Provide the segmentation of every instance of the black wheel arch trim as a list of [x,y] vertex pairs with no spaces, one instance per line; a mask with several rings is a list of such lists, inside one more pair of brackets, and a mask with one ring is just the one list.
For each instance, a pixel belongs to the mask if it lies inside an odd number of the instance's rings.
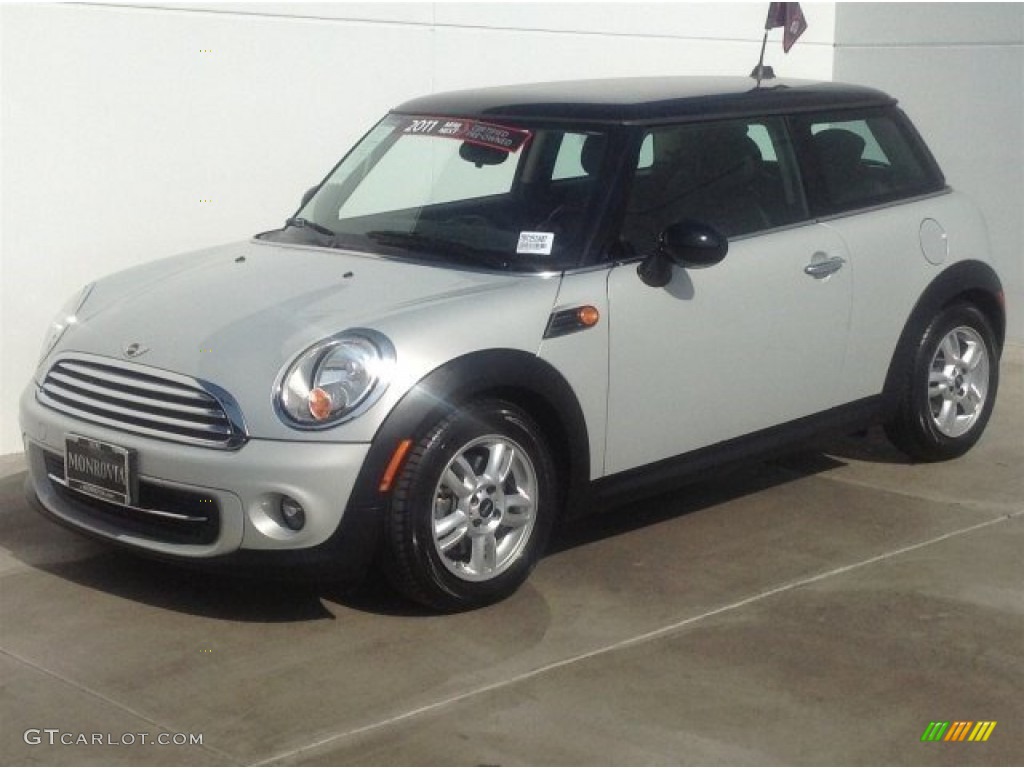
[[388,492],[379,491],[380,482],[398,445],[405,439],[417,440],[438,421],[463,403],[483,396],[507,400],[526,410],[536,421],[548,440],[554,462],[559,472],[567,476],[559,485],[566,489],[568,503],[578,497],[590,480],[589,435],[584,414],[571,386],[561,373],[549,363],[529,352],[511,349],[490,349],[467,354],[447,362],[429,373],[408,391],[394,407],[376,432],[355,484],[348,506],[358,508],[379,507],[387,503]]
[[904,365],[913,353],[922,334],[934,316],[945,307],[957,300],[965,300],[974,304],[989,319],[999,348],[995,351],[997,359],[1004,344],[1006,323],[1002,284],[992,267],[982,261],[966,260],[951,265],[933,279],[916,303],[905,324],[888,368],[884,391],[888,406],[895,406],[899,396]]

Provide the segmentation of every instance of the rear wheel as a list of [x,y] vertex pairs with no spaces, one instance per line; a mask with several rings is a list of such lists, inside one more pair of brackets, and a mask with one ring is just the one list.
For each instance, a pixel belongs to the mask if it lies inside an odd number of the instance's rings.
[[555,471],[544,438],[530,417],[511,403],[487,400],[465,407],[438,423],[416,446],[400,474],[388,516],[389,552],[388,575],[397,588],[411,599],[442,611],[462,610],[487,604],[511,595],[527,577],[544,549],[555,511],[556,499]]
[[943,310],[929,324],[905,370],[897,414],[886,426],[886,434],[898,448],[913,458],[923,461],[945,460],[962,455],[978,441],[991,415],[998,386],[998,352],[991,326],[983,314],[973,305],[955,304]]

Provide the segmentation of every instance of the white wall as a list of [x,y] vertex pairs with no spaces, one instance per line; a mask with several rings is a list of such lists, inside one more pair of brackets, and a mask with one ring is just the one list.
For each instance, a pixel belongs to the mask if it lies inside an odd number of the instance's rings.
[[927,141],[952,186],[969,193],[982,209],[989,226],[996,265],[1006,289],[1010,340],[1024,343],[1024,3],[840,3],[837,7],[835,63],[835,78],[879,87],[897,96]]
[[[16,399],[31,373],[45,325],[67,295],[89,280],[118,269],[185,250],[236,239],[276,225],[294,209],[297,199],[388,106],[425,92],[516,81],[642,74],[746,74],[756,61],[765,3],[232,3],[139,7],[0,4],[0,454],[21,450],[16,421]],[[804,3],[810,29],[786,57],[773,31],[768,60],[782,76],[836,79],[875,85],[898,96],[924,134],[952,183],[972,195],[985,211],[1010,304],[1011,338],[1024,341],[1024,4]]]
[[[393,104],[426,92],[509,82],[639,74],[747,74],[756,62],[767,4],[659,3],[360,3],[276,4],[249,3],[134,6],[0,5],[0,168],[2,204],[0,227],[0,454],[21,450],[16,418],[17,398],[31,376],[46,323],[67,297],[88,280],[134,264],[182,251],[241,238],[280,225],[306,188],[317,182],[353,141]],[[831,78],[835,4],[803,4],[810,28],[787,57],[781,53],[780,30],[774,30],[768,59],[780,76]]]

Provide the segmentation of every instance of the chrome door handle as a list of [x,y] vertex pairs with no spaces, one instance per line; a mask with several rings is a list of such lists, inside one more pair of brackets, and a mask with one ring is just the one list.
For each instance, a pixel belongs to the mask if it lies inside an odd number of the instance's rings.
[[815,259],[804,268],[805,273],[817,279],[822,279],[831,275],[841,269],[845,263],[845,259],[838,256],[827,257],[823,254],[815,254]]

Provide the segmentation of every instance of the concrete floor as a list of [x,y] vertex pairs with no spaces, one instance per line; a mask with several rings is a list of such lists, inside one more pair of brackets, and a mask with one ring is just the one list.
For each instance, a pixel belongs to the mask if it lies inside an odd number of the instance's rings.
[[[505,604],[451,618],[424,616],[382,588],[356,593],[237,581],[193,574],[112,552],[44,521],[22,501],[23,465],[19,457],[0,458],[0,762],[7,764],[476,764],[903,764],[972,765],[1021,764],[1024,745],[1024,350],[1009,349],[996,414],[982,443],[962,460],[940,465],[907,465],[877,432],[828,444],[824,450],[758,466],[593,520],[562,536],[523,590]],[[921,743],[922,732],[934,720],[993,720],[999,723],[986,743]],[[139,734],[202,734],[202,746],[141,745]],[[26,744],[27,729],[58,729],[53,744]],[[114,744],[60,745],[96,733]]]

